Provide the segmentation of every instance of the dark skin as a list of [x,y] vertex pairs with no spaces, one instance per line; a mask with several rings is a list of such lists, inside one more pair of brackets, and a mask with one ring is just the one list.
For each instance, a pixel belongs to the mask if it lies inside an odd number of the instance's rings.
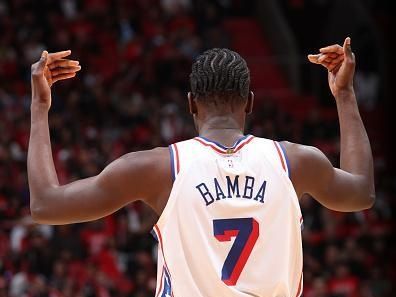
[[[36,222],[46,224],[65,224],[95,220],[110,214],[131,202],[141,200],[154,209],[157,214],[161,214],[167,202],[172,187],[169,148],[156,148],[152,150],[135,152],[127,154],[109,164],[100,174],[64,185],[59,184],[52,156],[48,122],[48,114],[51,104],[51,85],[57,81],[72,78],[81,68],[78,61],[64,59],[70,55],[70,51],[49,54],[45,51],[39,61],[32,66],[32,86],[31,131],[28,154],[28,174],[31,197],[31,214]],[[335,99],[339,116],[341,135],[341,160],[340,169],[334,168],[324,154],[316,148],[283,141],[290,163],[291,179],[297,194],[301,198],[306,192],[327,208],[340,211],[357,211],[369,208],[373,205],[375,198],[372,155],[368,137],[360,117],[353,89],[355,58],[351,50],[350,39],[347,37],[343,47],[334,45],[321,49],[320,54],[307,56],[312,63],[323,65],[329,72],[329,86]],[[243,134],[246,115],[252,112],[254,97],[252,92],[246,101],[232,100],[230,104],[208,105],[189,94],[188,99],[190,111],[193,116],[196,127],[200,135],[230,147]]]

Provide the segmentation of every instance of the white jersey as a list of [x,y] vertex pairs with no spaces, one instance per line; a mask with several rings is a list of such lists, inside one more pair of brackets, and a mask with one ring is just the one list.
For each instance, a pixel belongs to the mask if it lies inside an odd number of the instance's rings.
[[278,142],[248,135],[237,141],[233,147],[228,148],[207,139],[200,137],[170,145],[171,164],[174,183],[169,199],[163,212],[153,229],[158,240],[158,271],[156,296],[193,297],[299,297],[302,293],[302,253],[301,230],[302,217],[297,196],[289,177],[288,162],[282,146]]

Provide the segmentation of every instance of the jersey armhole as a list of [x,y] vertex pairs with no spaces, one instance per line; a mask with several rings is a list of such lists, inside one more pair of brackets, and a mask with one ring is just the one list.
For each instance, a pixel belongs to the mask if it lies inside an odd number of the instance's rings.
[[176,144],[172,144],[170,146],[169,144],[170,158],[171,173],[173,182],[174,182],[180,170],[180,163],[178,149]]
[[290,172],[290,167],[289,162],[284,145],[277,141],[273,141],[277,151],[280,161],[281,165],[283,169],[286,173],[289,178],[291,177]]
[[288,177],[289,183],[294,192],[295,199],[295,204],[297,208],[300,215],[299,221],[301,230],[305,229],[304,228],[303,216],[301,210],[300,202],[291,179],[290,169],[290,165],[288,157],[286,151],[285,146],[281,143],[277,141],[273,141],[274,144],[280,160],[281,166],[287,175]]

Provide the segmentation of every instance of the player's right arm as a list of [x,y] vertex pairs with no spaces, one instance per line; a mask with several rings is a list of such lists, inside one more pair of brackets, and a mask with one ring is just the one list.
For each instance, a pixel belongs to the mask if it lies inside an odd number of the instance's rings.
[[330,209],[340,211],[357,211],[370,208],[375,200],[375,193],[372,154],[369,139],[360,115],[353,87],[353,81],[355,66],[355,57],[351,50],[350,39],[346,38],[343,47],[335,45],[321,49],[321,54],[308,56],[311,62],[325,66],[329,71],[329,85],[336,102],[339,118],[341,142],[340,155],[340,168],[334,168],[325,155],[317,148],[284,142],[290,162],[292,182],[299,197],[307,192],[323,205]]
[[169,153],[167,148],[159,148],[149,151],[130,153],[116,160],[109,165],[98,175],[63,185],[59,184],[52,156],[48,120],[48,113],[51,103],[51,94],[50,87],[56,81],[74,77],[80,69],[77,61],[63,59],[71,53],[67,51],[51,54],[44,52],[40,60],[32,66],[31,130],[28,153],[28,175],[30,194],[30,204],[32,217],[36,222],[46,224],[66,224],[94,220],[112,213],[132,201],[140,199],[144,201],[160,213],[169,194],[171,185]]

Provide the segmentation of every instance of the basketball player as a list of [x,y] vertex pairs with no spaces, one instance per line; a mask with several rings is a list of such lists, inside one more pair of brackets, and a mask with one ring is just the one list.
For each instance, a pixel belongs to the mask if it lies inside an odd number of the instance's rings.
[[59,184],[52,157],[48,121],[48,114],[51,104],[51,85],[57,81],[74,77],[80,68],[78,61],[65,59],[71,51],[49,54],[45,51],[38,62],[32,66],[31,132],[28,155],[28,172],[31,197],[31,214],[36,222],[44,224],[66,224],[95,220],[108,215],[135,200],[142,200],[157,212],[160,217],[153,229],[159,243],[157,296],[194,297],[214,297],[271,296],[294,297],[302,294],[302,256],[301,229],[302,217],[298,200],[307,192],[324,206],[333,210],[348,212],[370,208],[374,202],[373,161],[369,140],[359,113],[353,87],[355,59],[351,49],[351,42],[348,37],[342,46],[334,45],[320,49],[320,54],[308,56],[311,62],[323,65],[328,69],[329,85],[337,106],[341,133],[341,156],[340,169],[334,168],[324,154],[316,148],[287,142],[279,142],[244,134],[245,118],[253,109],[253,94],[249,88],[250,79],[249,70],[244,59],[235,52],[225,49],[212,49],[205,52],[193,63],[190,77],[191,91],[188,95],[189,108],[199,135],[195,138],[170,145],[169,147],[130,153],[112,162],[98,175],[63,185]]

